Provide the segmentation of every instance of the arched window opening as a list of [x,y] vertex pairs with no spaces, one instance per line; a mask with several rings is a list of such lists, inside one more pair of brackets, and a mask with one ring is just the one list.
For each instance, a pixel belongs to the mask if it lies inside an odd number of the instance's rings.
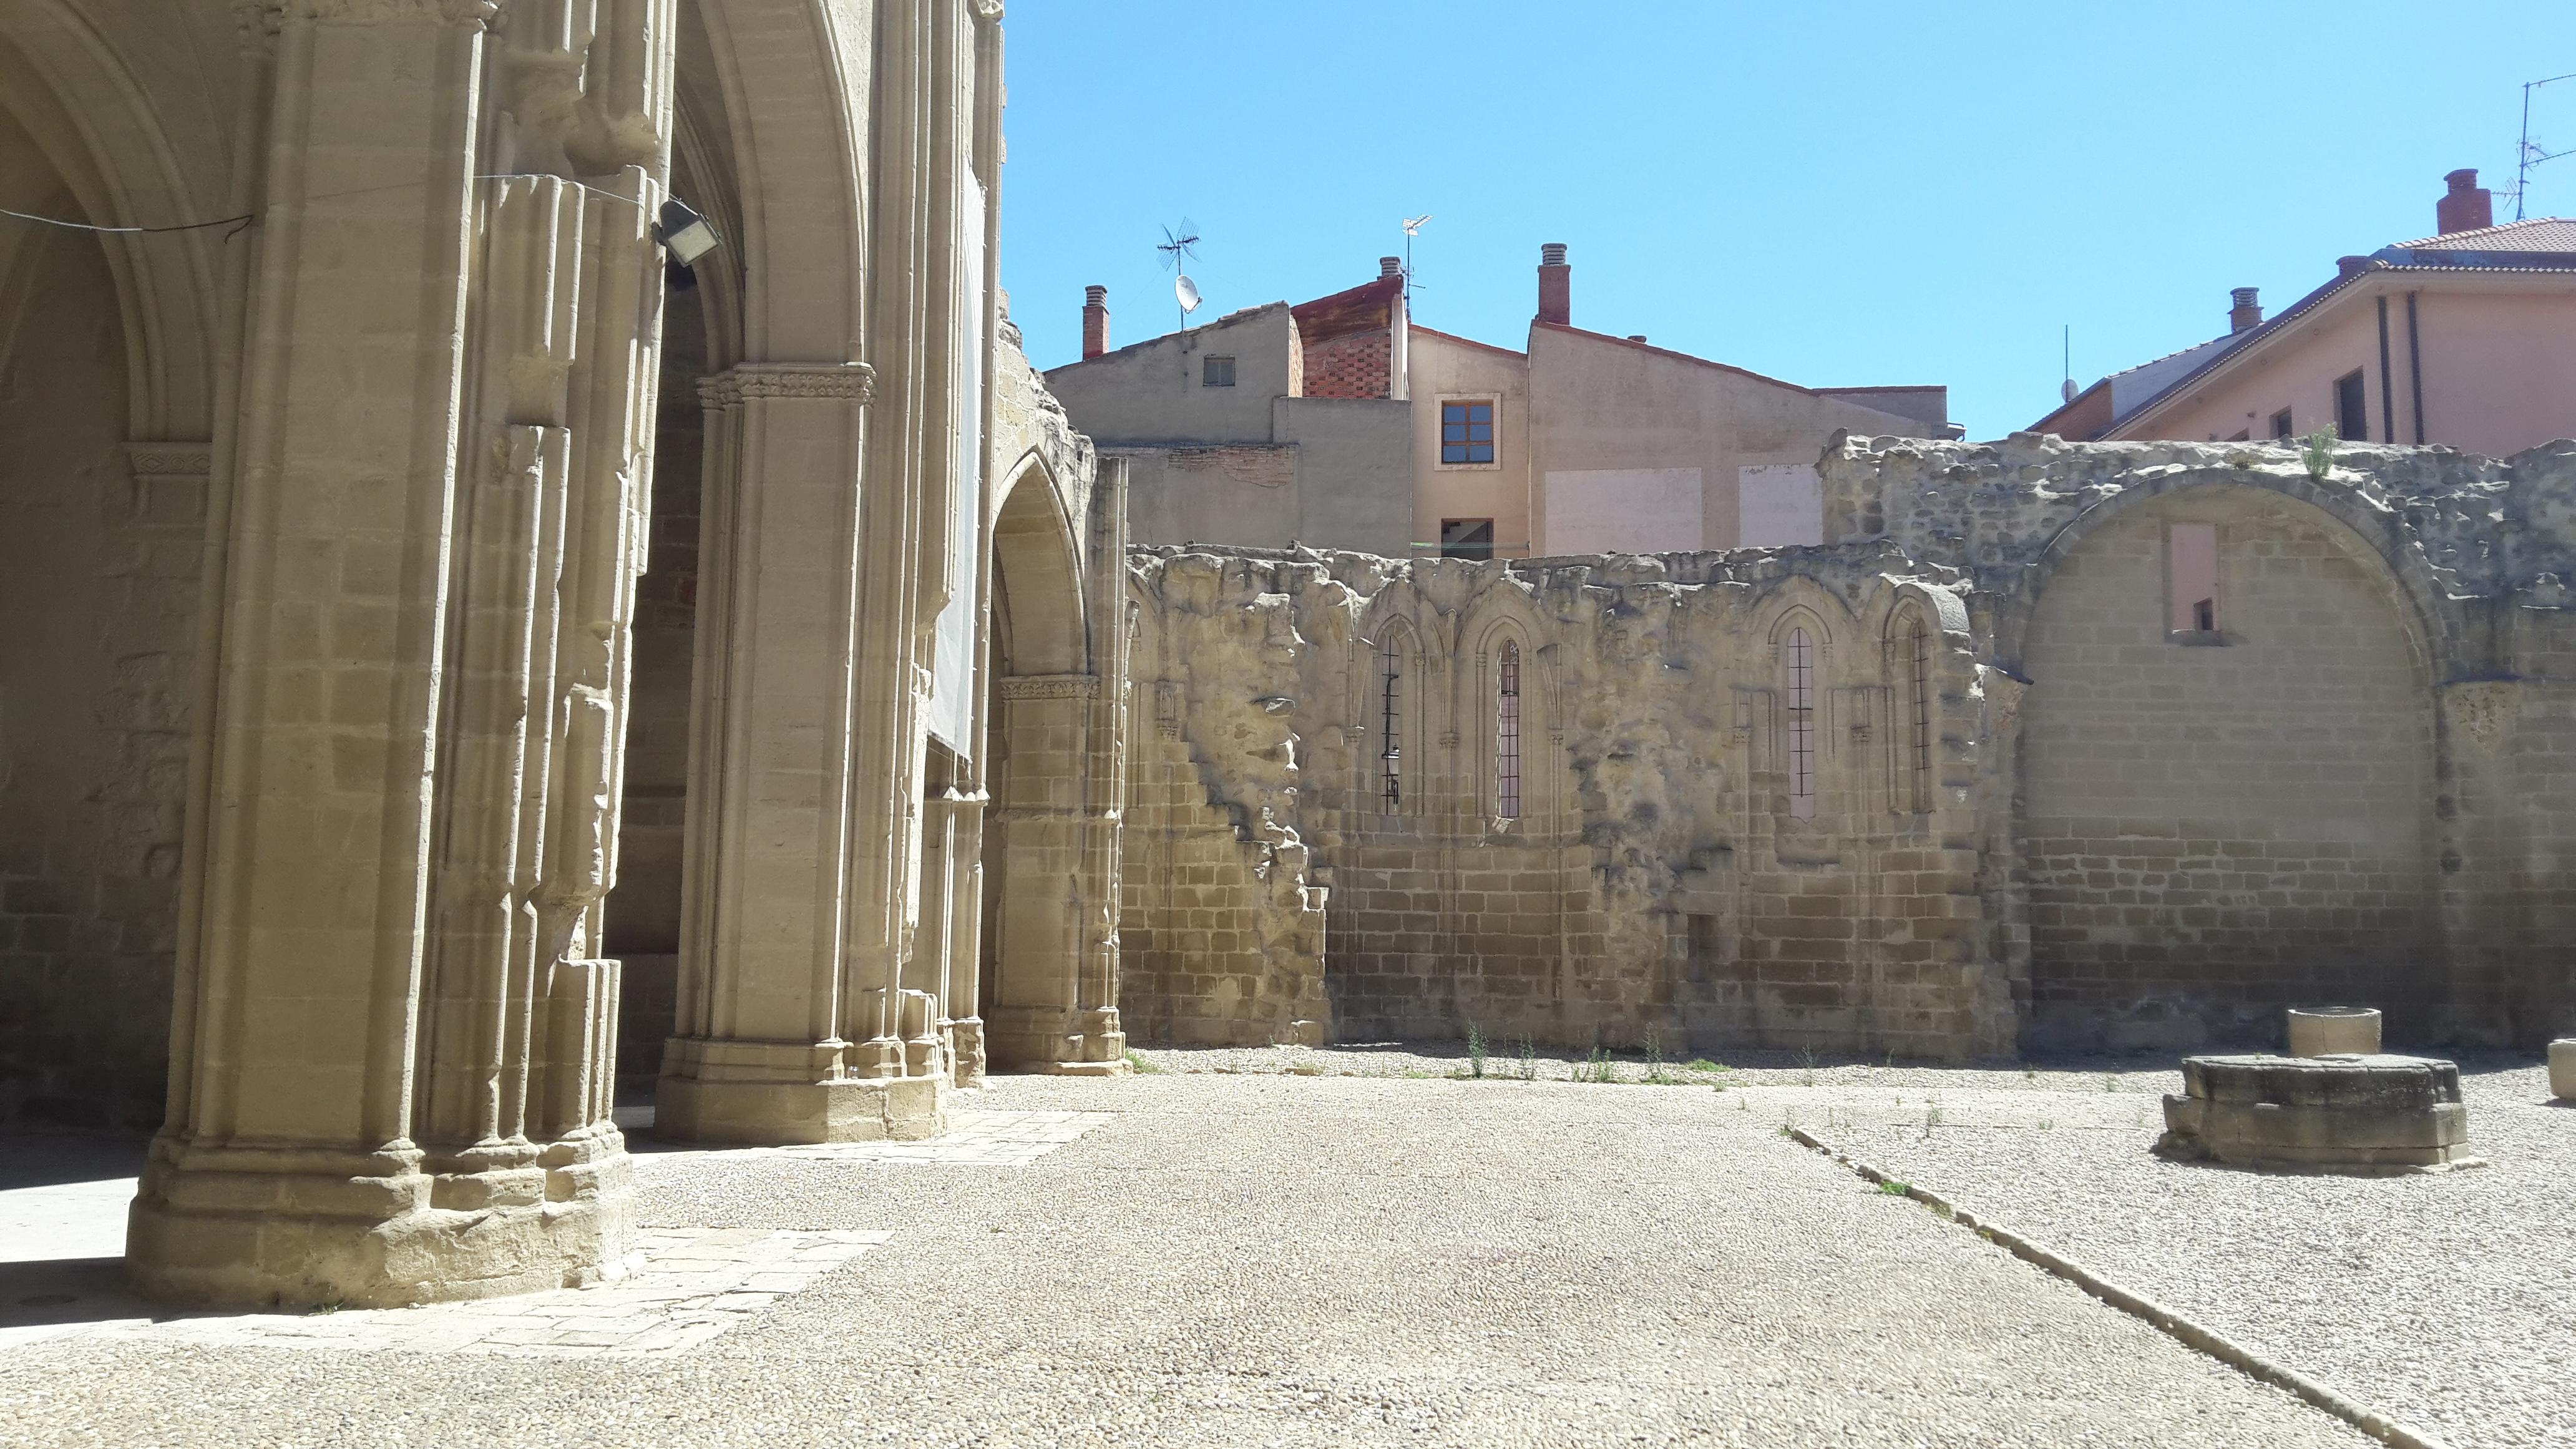
[[1789,777],[1791,813],[1795,819],[1809,819],[1815,815],[1813,646],[1809,635],[1802,627],[1791,630],[1786,643],[1787,685],[1786,693]]
[[1389,814],[1401,809],[1401,760],[1400,737],[1402,679],[1400,650],[1391,641],[1381,646],[1379,656],[1381,683],[1381,746],[1380,763],[1382,809]]
[[1499,819],[1518,819],[1521,813],[1520,726],[1520,654],[1516,641],[1506,641],[1501,648],[1498,667],[1496,759],[1496,809]]
[[1910,717],[1908,738],[1911,808],[1919,813],[1931,809],[1932,751],[1930,634],[1922,618],[1917,614],[1910,618],[1901,646],[1906,664],[1905,682]]

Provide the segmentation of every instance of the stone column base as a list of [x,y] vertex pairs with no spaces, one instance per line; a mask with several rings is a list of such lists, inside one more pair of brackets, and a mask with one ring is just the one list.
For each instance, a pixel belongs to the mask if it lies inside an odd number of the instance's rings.
[[983,1022],[979,1017],[945,1020],[949,1057],[952,1064],[954,1085],[962,1089],[981,1088],[987,1075],[987,1053]]
[[1127,1072],[1126,1040],[1115,1008],[1082,1011],[1053,1007],[1027,1008],[989,1008],[984,1029],[989,1057],[996,1068],[1046,1074],[1110,1076]]
[[655,1135],[679,1140],[764,1145],[926,1139],[945,1131],[946,1064],[926,1076],[850,1077],[841,1042],[808,1045],[678,1037],[669,1041],[657,1090]]
[[497,1143],[440,1160],[401,1140],[373,1153],[201,1146],[157,1138],[129,1214],[127,1272],[139,1291],[156,1298],[206,1304],[389,1307],[579,1286],[624,1277],[633,1228],[631,1163],[617,1129],[606,1124],[546,1144]]

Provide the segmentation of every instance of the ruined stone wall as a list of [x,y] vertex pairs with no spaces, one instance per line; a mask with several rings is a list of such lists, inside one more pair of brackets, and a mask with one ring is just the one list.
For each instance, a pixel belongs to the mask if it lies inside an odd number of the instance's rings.
[[[1829,538],[1884,538],[1912,556],[1962,569],[1991,628],[1997,667],[2027,681],[2027,735],[2016,782],[2028,794],[2011,841],[1988,840],[1991,876],[2026,874],[2033,1045],[2146,1044],[2270,1039],[2280,1003],[2356,999],[2389,1010],[2392,1040],[2531,1043],[2576,1024],[2576,894],[2564,808],[2576,801],[2568,579],[2576,577],[2576,444],[2560,442],[2500,461],[2438,448],[2343,445],[2320,475],[2292,448],[2255,444],[2071,444],[2026,433],[1995,444],[1838,439],[1823,458]],[[2198,521],[2217,531],[2221,619],[2212,638],[2170,631],[2165,573],[2170,525]]]
[[205,444],[130,446],[118,307],[97,242],[84,236],[36,233],[15,269],[0,268],[0,618],[8,643],[0,649],[0,1122],[18,1114],[95,1125],[148,1126],[159,1120],[167,1059],[208,455]]
[[[1672,1052],[1761,1043],[1955,1058],[2009,1049],[2013,997],[1994,950],[1974,849],[1946,848],[1995,804],[1978,782],[1987,698],[1954,581],[1871,545],[1838,550],[1573,560],[1401,563],[1354,554],[1136,551],[1137,686],[1193,755],[1206,807],[1231,811],[1324,906],[1320,966],[1337,1040],[1465,1034],[1562,1046],[1661,1044]],[[1177,928],[1153,891],[1130,817],[1127,1011],[1131,1020],[1185,1017],[1192,1007],[1165,999],[1182,973],[1137,969]],[[1924,624],[1922,749],[1899,751],[1896,699],[1911,699],[1915,655],[1890,647],[1916,621]],[[1499,696],[1504,659],[1518,662],[1519,799],[1506,812]],[[1387,799],[1385,671],[1397,669],[1397,799]],[[1235,1013],[1236,1041],[1276,1040],[1277,993],[1258,1011]],[[1792,737],[1809,745],[1809,791],[1793,790]],[[1804,636],[1805,692],[1789,679],[1791,634]]]
[[[2320,477],[2291,450],[2253,445],[2078,445],[2021,435],[1999,444],[1837,439],[1822,461],[1833,542],[1819,549],[1478,563],[1291,551],[1135,549],[1136,680],[1194,766],[1153,775],[1155,819],[1233,819],[1246,849],[1323,900],[1321,972],[1335,1038],[1463,1035],[1698,1049],[1750,1043],[1923,1056],[2272,1040],[2282,1005],[2358,1001],[2388,1010],[2393,1041],[2528,1042],[2576,1024],[2576,612],[2576,444],[2490,461],[2440,449],[2344,448]],[[1293,942],[1276,888],[1204,869],[1156,895],[1152,851],[1130,860],[1131,1012],[1249,1041],[1281,1040],[1296,972],[1215,963],[1250,938]],[[2175,627],[2175,529],[2208,528],[2214,551],[2214,627]],[[1497,682],[1507,646],[1521,661],[1519,812],[1499,808]],[[1248,1009],[1203,1007],[1217,981]]]

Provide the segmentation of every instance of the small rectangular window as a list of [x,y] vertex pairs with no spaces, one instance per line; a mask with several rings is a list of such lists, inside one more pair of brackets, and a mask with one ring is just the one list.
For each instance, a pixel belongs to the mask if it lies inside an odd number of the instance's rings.
[[2363,371],[2356,370],[2335,381],[2334,388],[2335,411],[2338,435],[2341,439],[2358,441],[2367,439],[2367,408]]
[[1442,521],[1440,553],[1443,558],[1488,559],[1493,557],[1494,533],[1492,519],[1450,519]]
[[2177,523],[2169,526],[2167,534],[2167,563],[2168,631],[2175,634],[2208,635],[2217,634],[2218,554],[2215,524]]
[[2294,437],[2293,409],[2285,408],[2271,416],[2271,436],[2277,440],[2285,440]]
[[1494,435],[1494,404],[1491,400],[1446,402],[1441,403],[1441,463],[1446,464],[1492,464],[1496,457]]
[[1210,355],[1203,358],[1203,386],[1210,388],[1230,388],[1236,386],[1236,359],[1231,356],[1220,356]]

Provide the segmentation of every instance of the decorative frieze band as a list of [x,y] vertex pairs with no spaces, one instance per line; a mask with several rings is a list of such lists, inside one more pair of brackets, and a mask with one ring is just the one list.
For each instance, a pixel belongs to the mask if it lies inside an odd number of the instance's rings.
[[995,691],[1001,698],[1014,700],[1035,699],[1096,699],[1100,693],[1101,677],[1089,674],[1061,674],[1034,676],[1006,676],[995,681]]
[[874,371],[865,363],[830,364],[746,363],[698,381],[700,402],[708,408],[728,407],[753,399],[819,399],[854,400],[865,406],[873,400]]
[[366,25],[371,24],[429,23],[482,26],[498,14],[497,0],[292,0],[287,12],[294,19],[326,24]]
[[211,442],[180,439],[127,442],[124,446],[129,472],[138,481],[163,478],[205,480],[211,473]]

